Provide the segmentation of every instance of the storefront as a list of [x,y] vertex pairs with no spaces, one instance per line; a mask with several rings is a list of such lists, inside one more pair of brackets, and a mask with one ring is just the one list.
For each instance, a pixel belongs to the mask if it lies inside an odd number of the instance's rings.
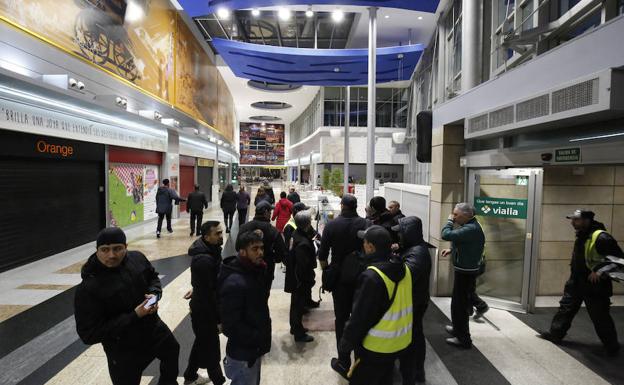
[[[180,187],[179,185],[180,196],[186,199],[190,193],[194,191],[194,187],[196,180],[195,173],[196,158],[188,156],[180,155]],[[186,211],[186,202],[182,202],[180,205],[180,211],[182,212]]]
[[212,202],[212,190],[214,166],[214,160],[210,159],[198,158],[197,177],[197,183],[199,186],[201,191],[205,193],[207,198],[208,202]]
[[4,271],[92,241],[100,229],[105,226],[105,145],[9,131],[0,131],[0,142],[3,148],[0,154],[0,200],[3,204],[0,243],[2,247],[0,254],[0,271]]

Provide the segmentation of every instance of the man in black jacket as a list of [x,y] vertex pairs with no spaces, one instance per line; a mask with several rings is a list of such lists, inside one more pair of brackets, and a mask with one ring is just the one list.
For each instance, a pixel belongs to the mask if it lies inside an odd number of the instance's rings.
[[400,219],[405,217],[400,208],[400,203],[396,201],[393,200],[388,203],[388,210],[393,217],[393,218],[395,225],[397,224]]
[[266,287],[267,296],[269,296],[272,283],[274,276],[274,272],[276,263],[281,263],[286,254],[286,250],[282,236],[276,228],[270,222],[272,206],[267,201],[263,201],[256,204],[255,216],[253,220],[240,227],[239,234],[257,230],[261,230],[263,234],[264,253],[263,257],[267,265],[266,274],[267,274]]
[[262,356],[271,350],[271,322],[268,304],[268,299],[264,292],[266,285],[265,281],[267,265],[263,258],[264,247],[261,235],[256,230],[239,234],[236,244],[238,255],[225,259],[219,276],[219,296],[220,310],[223,332],[228,338],[224,363],[226,375],[232,380],[231,385],[256,385],[260,383],[261,362]]
[[290,332],[294,337],[295,341],[300,342],[311,342],[315,339],[308,334],[302,323],[302,319],[310,291],[315,283],[316,254],[313,242],[316,233],[311,224],[311,216],[308,212],[302,211],[295,215],[295,221],[297,228],[292,237],[293,243],[287,261],[287,266],[285,282],[285,292],[291,293],[290,314]]
[[75,316],[77,332],[83,342],[89,345],[102,343],[107,357],[110,376],[113,384],[139,384],[143,370],[156,358],[161,360],[159,385],[177,385],[179,345],[170,330],[157,314],[159,300],[162,294],[161,284],[156,271],[144,255],[137,251],[127,251],[126,236],[120,228],[106,228],[99,233],[96,241],[97,251],[90,257],[81,270],[82,280],[77,289],[75,296]]
[[225,381],[220,364],[220,346],[218,326],[220,321],[217,297],[217,278],[222,260],[223,230],[218,221],[208,221],[201,226],[202,236],[195,241],[188,250],[188,254],[192,257],[191,266],[191,275],[192,291],[186,294],[185,298],[190,298],[190,306],[192,327],[195,337],[189,358],[187,368],[184,374],[185,384],[200,384],[207,383],[207,379],[199,376],[197,372],[199,368],[207,368],[209,379],[216,385],[222,385]]
[[297,193],[295,187],[291,187],[289,193],[287,197],[287,199],[293,203],[293,205],[300,202],[301,201],[300,198],[299,194]]
[[196,235],[199,236],[203,217],[203,210],[207,208],[208,204],[207,199],[204,193],[199,190],[200,189],[200,185],[194,185],[194,192],[190,193],[187,198],[187,204],[186,209],[187,213],[190,213],[190,230],[191,228],[190,236],[193,236],[195,233],[195,228],[197,231]]
[[156,234],[158,239],[160,238],[163,219],[166,219],[166,224],[168,233],[173,233],[171,221],[173,206],[172,202],[175,202],[176,205],[186,200],[179,197],[175,189],[169,187],[170,182],[169,179],[162,179],[162,185],[158,189],[156,195],[156,213],[158,214],[157,229]]
[[221,197],[220,206],[223,212],[224,216],[224,222],[226,229],[226,233],[230,233],[233,222],[233,218],[236,211],[238,196],[233,190],[233,186],[230,184],[228,184],[225,189]]
[[[350,385],[383,385],[392,384],[394,362],[412,341],[412,330],[401,325],[412,325],[413,320],[412,307],[412,284],[405,265],[397,258],[392,258],[391,249],[392,240],[388,231],[380,226],[375,225],[359,233],[364,239],[365,258],[368,268],[358,276],[357,287],[354,297],[352,315],[346,325],[338,347],[341,356],[347,356],[354,350],[356,359],[351,371],[352,375],[349,379]],[[332,368],[345,377],[349,366],[338,359],[332,359]],[[380,323],[382,317],[386,325]],[[394,303],[397,307],[391,308]]]
[[428,249],[433,247],[423,239],[422,221],[416,215],[399,219],[398,224],[391,229],[399,235],[399,252],[401,259],[410,269],[412,276],[413,302],[413,318],[414,324],[412,337],[413,341],[411,345],[400,357],[400,369],[404,385],[413,385],[417,382],[425,382],[425,373],[424,366],[426,350],[425,338],[423,332],[423,318],[430,299],[429,286],[431,267],[431,257]]
[[[335,329],[337,344],[340,340],[346,323],[349,318],[351,311],[356,282],[346,275],[341,268],[347,258],[356,258],[362,247],[362,240],[357,237],[357,232],[366,228],[368,223],[365,219],[358,216],[357,211],[357,199],[352,195],[346,194],[341,201],[341,213],[338,217],[327,224],[323,232],[318,257],[322,269],[327,269],[329,255],[331,250],[331,266],[339,271],[339,277],[336,287],[332,288],[332,296],[334,305],[335,321]],[[341,356],[339,351],[339,359],[343,362],[350,362],[350,356]]]
[[594,220],[595,214],[591,211],[579,209],[572,214],[567,216],[576,232],[576,238],[572,255],[571,266],[571,275],[565,286],[559,309],[554,317],[549,331],[542,332],[539,336],[559,345],[571,326],[573,319],[584,302],[597,333],[609,356],[615,356],[619,353],[620,347],[614,323],[610,313],[612,290],[612,283],[606,274],[609,265],[603,268],[606,257],[612,256],[624,259],[624,253],[618,245],[617,241],[606,231],[604,224]]
[[391,227],[395,225],[395,221],[394,216],[386,207],[386,202],[385,198],[380,196],[376,196],[371,199],[369,203],[369,208],[370,212],[367,219],[371,221],[373,225],[378,225],[383,227],[390,232]]

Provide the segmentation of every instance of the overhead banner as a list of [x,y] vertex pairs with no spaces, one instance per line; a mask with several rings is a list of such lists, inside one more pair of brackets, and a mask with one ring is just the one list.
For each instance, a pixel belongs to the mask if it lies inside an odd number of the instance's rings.
[[263,125],[259,123],[240,123],[240,162],[241,166],[248,165],[284,165],[284,125],[280,124],[267,124]]
[[481,216],[502,218],[525,219],[527,218],[527,212],[528,200],[524,199],[494,198],[492,197],[475,197],[474,202],[476,213],[476,215]]

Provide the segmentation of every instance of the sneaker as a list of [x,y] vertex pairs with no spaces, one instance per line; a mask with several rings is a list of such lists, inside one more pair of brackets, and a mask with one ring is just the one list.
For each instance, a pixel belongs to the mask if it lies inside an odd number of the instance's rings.
[[166,230],[169,232],[167,233],[171,233],[169,234],[173,233],[173,230],[171,229]]
[[160,238],[160,234],[161,235],[160,231],[157,231],[156,234],[157,238]]
[[304,342],[306,343],[314,341],[314,337],[308,334],[304,334],[300,336],[295,336],[294,339],[297,342]]
[[342,377],[347,380],[349,380],[348,373],[349,372],[349,368],[344,367],[337,358],[332,358],[331,361],[331,368],[335,371]]
[[472,344],[470,343],[463,342],[456,337],[451,337],[453,338],[448,338],[446,339],[446,343],[453,346],[464,349],[470,349],[472,346]]
[[485,313],[489,311],[489,306],[487,306],[482,310],[477,309],[475,313],[473,318],[475,319],[479,319],[482,318]]
[[554,335],[554,334],[549,331],[543,331],[536,335],[538,336],[538,337],[549,341],[553,343],[558,345],[562,342],[562,338]]
[[446,325],[445,327],[445,331],[449,334],[453,336],[454,336],[454,331],[453,326],[450,325]]
[[198,375],[198,378],[195,380],[190,381],[188,380],[184,380],[184,385],[202,385],[210,383],[212,381],[207,377],[205,377],[201,375]]

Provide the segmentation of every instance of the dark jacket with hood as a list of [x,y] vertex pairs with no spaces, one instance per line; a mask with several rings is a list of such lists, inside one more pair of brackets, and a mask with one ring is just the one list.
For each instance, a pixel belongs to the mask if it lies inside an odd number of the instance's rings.
[[181,201],[185,201],[180,198],[175,190],[166,186],[160,186],[157,191],[156,198],[156,213],[161,214],[171,213],[173,207],[172,202],[173,200],[177,204]]
[[220,246],[211,245],[207,243],[200,237],[189,247],[188,254],[192,257],[191,266],[191,282],[193,289],[193,293],[190,302],[191,311],[196,314],[199,313],[208,320],[215,325],[219,323],[220,319],[218,311],[217,290],[217,279],[222,260],[221,252],[222,250]]
[[208,207],[208,204],[206,196],[203,192],[199,191],[194,191],[189,194],[187,198],[187,212],[201,212]]
[[374,213],[371,217],[367,218],[371,221],[373,225],[378,225],[383,227],[390,231],[390,228],[396,224],[395,216],[391,212],[386,209],[386,210]]
[[431,266],[431,257],[429,251],[430,245],[423,240],[422,221],[417,217],[412,216],[403,218],[399,220],[399,234],[401,242],[400,256],[403,262],[409,267],[412,274],[412,281],[414,308],[424,308],[428,305],[430,298],[429,289]]
[[262,216],[256,216],[253,220],[246,223],[240,227],[239,234],[259,229],[263,232],[264,254],[263,258],[267,264],[267,277],[272,281],[274,277],[274,269],[276,263],[281,263],[286,254],[286,248],[282,237],[278,230],[273,226],[271,224],[269,220]]
[[299,194],[295,191],[288,193],[287,199],[293,203],[294,204],[301,202]]
[[[585,248],[585,243],[592,235],[596,230],[606,230],[604,224],[593,220],[589,230],[585,232],[583,231],[578,232],[576,238],[573,251],[571,264],[572,276],[582,278],[581,280],[585,281],[587,277],[591,272],[586,263]],[[596,241],[596,251],[603,256],[613,256],[621,258],[624,258],[624,253],[614,238],[608,232],[603,232],[598,237]],[[603,265],[599,265],[594,268],[594,271],[597,271],[603,267]]]
[[238,198],[237,193],[231,189],[227,189],[223,192],[220,203],[220,206],[223,212],[232,213],[236,211],[236,209]]
[[256,194],[256,196],[254,200],[254,205],[256,206],[262,201],[266,201],[272,205],[270,196],[266,194],[266,192],[262,194]]
[[292,238],[293,242],[293,246],[288,255],[286,266],[285,286],[284,289],[286,293],[292,293],[298,289],[304,290],[313,287],[315,283],[315,279],[316,257],[315,248],[312,240],[315,234],[313,229],[309,233],[297,228],[293,233]]
[[321,261],[327,261],[331,250],[333,264],[339,259],[348,255],[355,251],[360,251],[362,248],[363,241],[357,237],[357,231],[366,229],[369,223],[367,220],[359,216],[355,210],[344,209],[336,219],[328,222],[323,231],[318,259]]
[[75,296],[75,316],[77,332],[83,342],[89,345],[102,343],[108,356],[133,351],[141,352],[148,346],[154,346],[161,342],[171,334],[169,328],[165,325],[157,314],[147,315],[142,318],[138,317],[134,309],[145,300],[145,294],[154,294],[160,298],[162,291],[158,274],[144,255],[137,251],[128,251],[120,266],[113,268],[106,267],[98,260],[95,254],[91,255],[81,270],[82,281],[78,286]]
[[270,185],[266,185],[268,186],[264,186],[265,192],[267,194],[268,198],[268,202],[272,205],[274,205],[276,202],[275,195],[273,189]]
[[[345,327],[343,335],[338,347],[339,353],[345,353],[355,350],[357,357],[368,360],[394,360],[400,352],[393,354],[385,354],[369,351],[362,346],[363,341],[370,329],[378,323],[391,305],[386,285],[378,273],[367,268],[359,276],[353,301],[351,316]],[[405,277],[405,265],[397,258],[391,258],[391,254],[377,253],[365,256],[369,266],[374,266],[378,268],[394,282],[397,283]]]
[[226,349],[227,355],[235,360],[246,361],[253,364],[256,359],[269,352],[271,348],[271,321],[269,312],[268,301],[265,291],[266,286],[264,269],[244,263],[237,255],[224,259],[219,276],[219,297],[221,320],[224,334],[228,337]]

